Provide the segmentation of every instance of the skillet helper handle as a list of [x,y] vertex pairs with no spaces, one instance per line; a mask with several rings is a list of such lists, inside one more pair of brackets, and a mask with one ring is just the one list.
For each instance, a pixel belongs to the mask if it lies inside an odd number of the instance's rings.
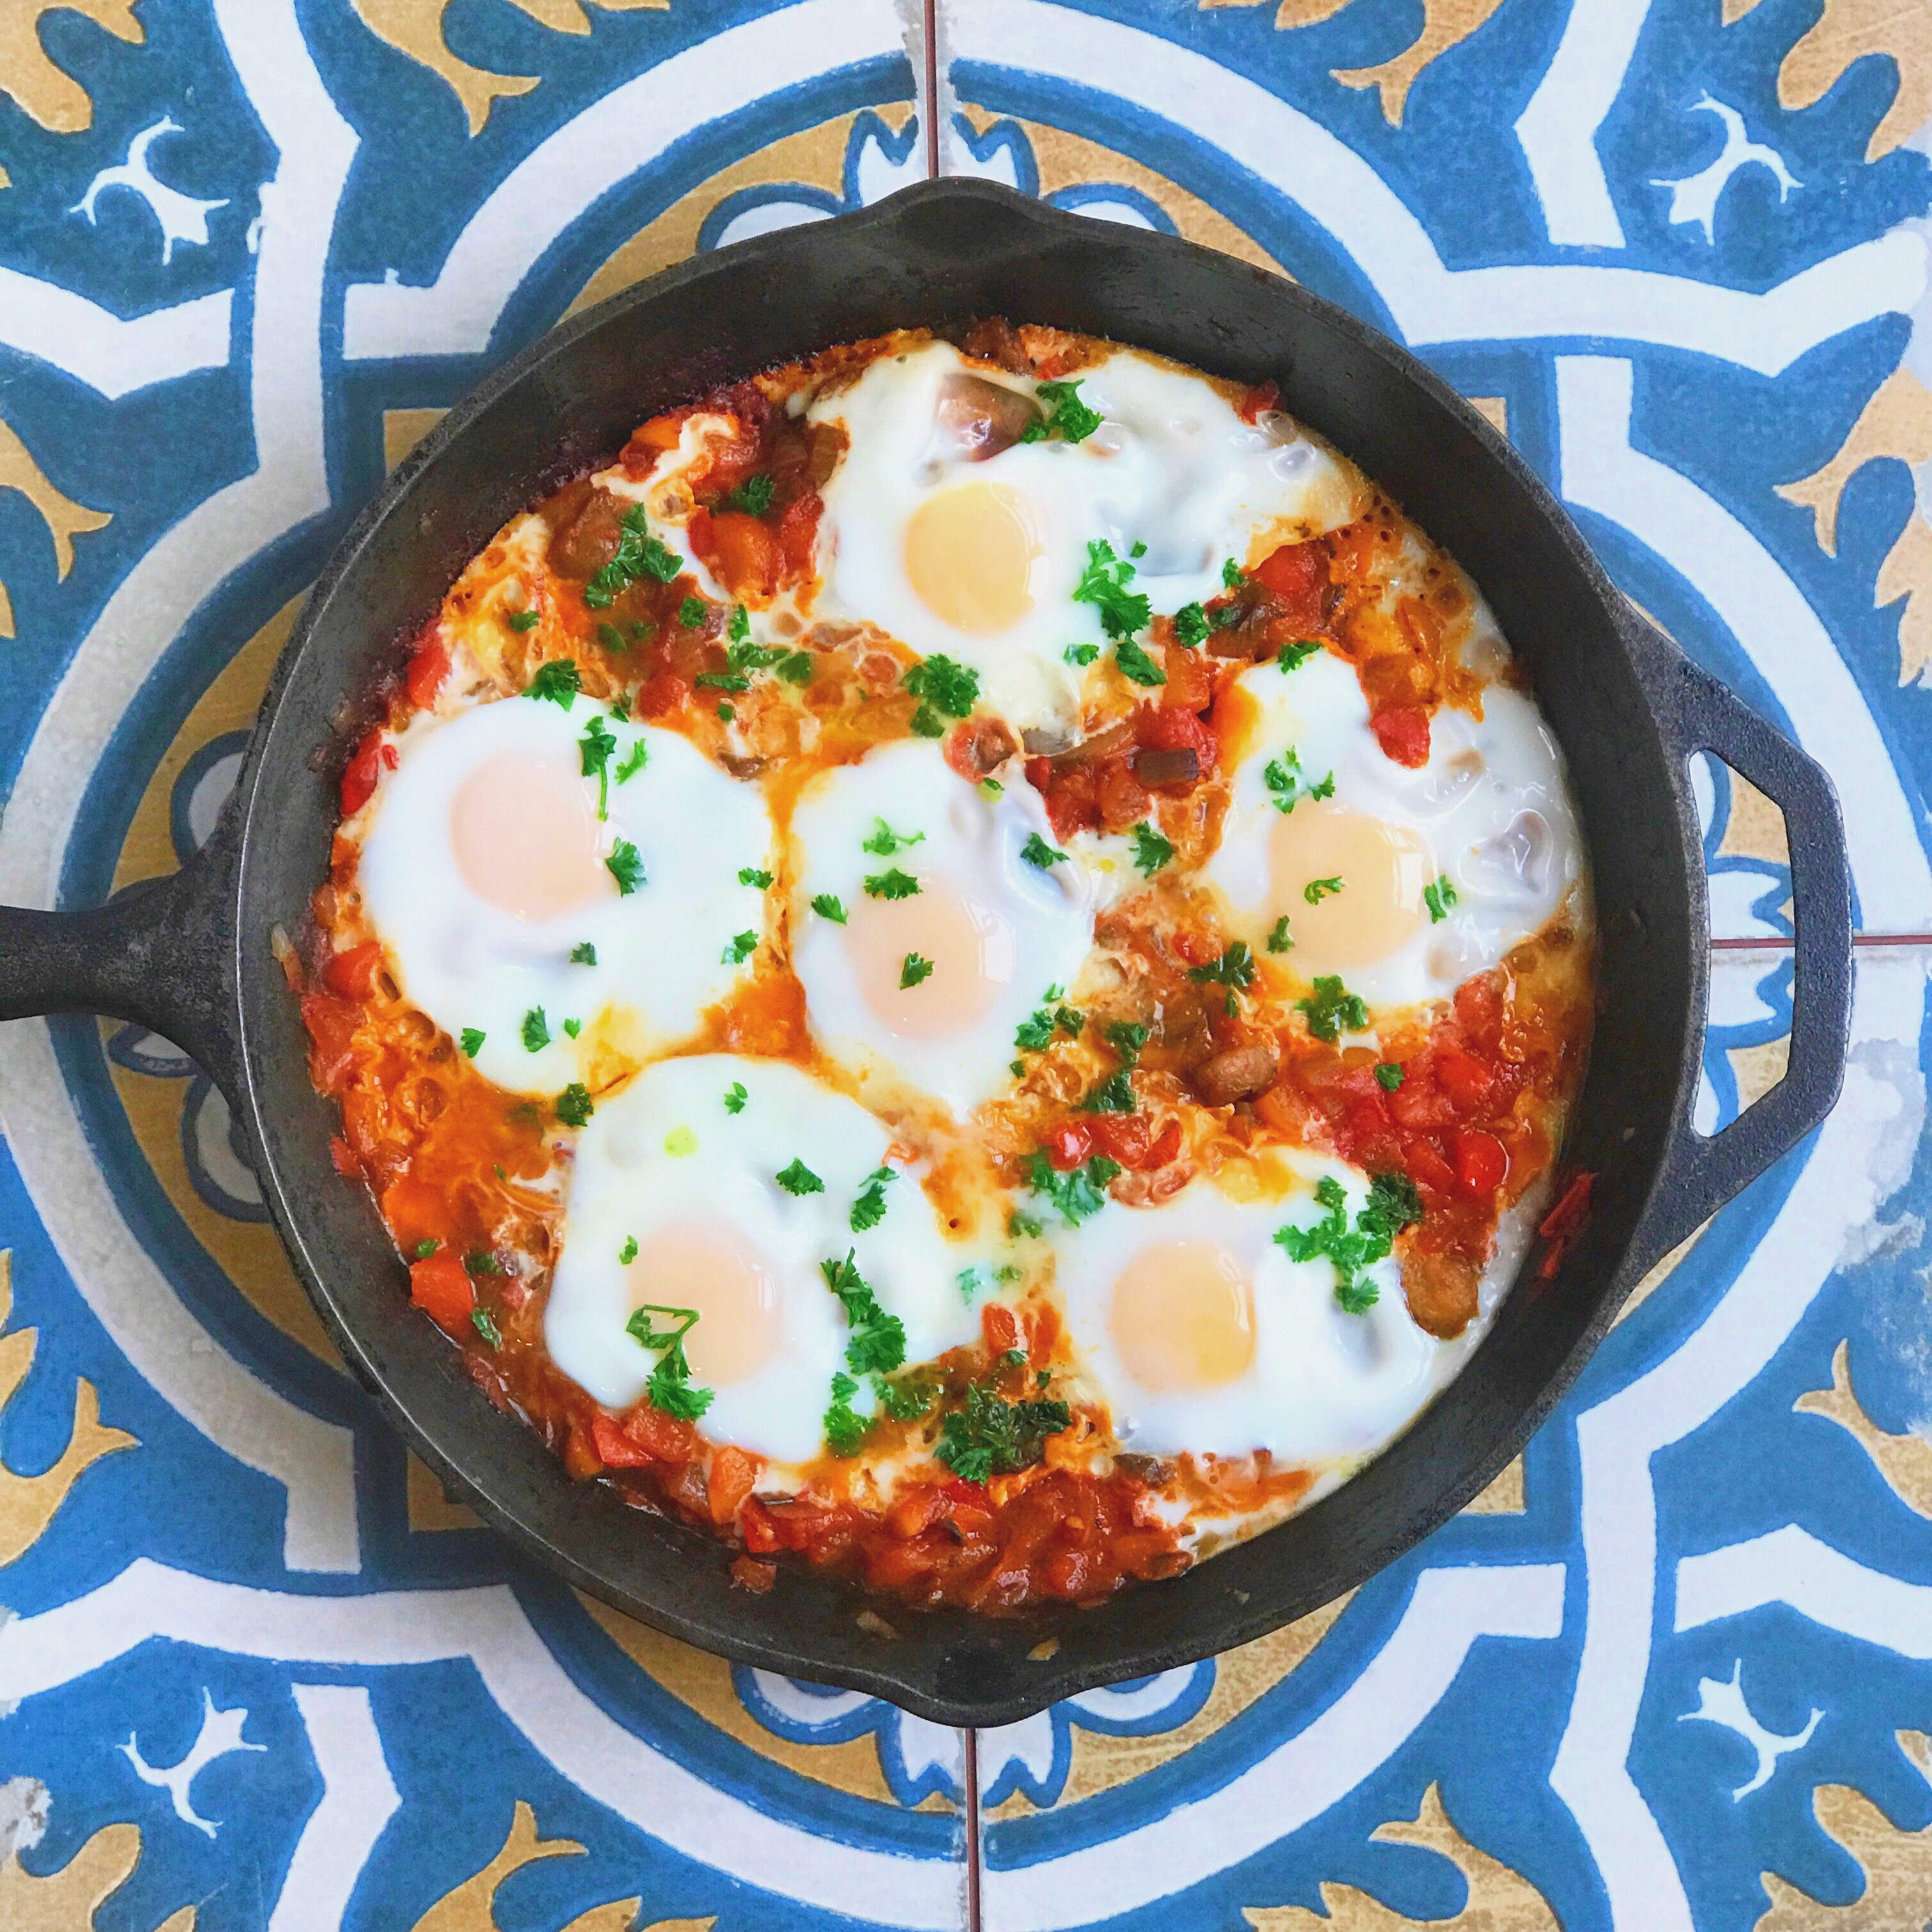
[[1681,760],[1700,750],[1712,752],[1772,799],[1784,815],[1790,859],[1795,918],[1793,1010],[1786,1076],[1714,1136],[1699,1135],[1687,1118],[1679,1122],[1653,1199],[1659,1208],[1646,1267],[1671,1250],[1824,1120],[1842,1088],[1852,995],[1851,887],[1843,818],[1834,786],[1823,769],[1646,621],[1631,613],[1627,623],[1647,662],[1647,678]]
[[241,1059],[232,955],[232,814],[226,814],[208,841],[176,874],[138,882],[100,907],[58,913],[0,905],[0,1020],[68,1012],[94,1013],[138,1023],[165,1036],[190,1056],[233,1100],[238,1093]]

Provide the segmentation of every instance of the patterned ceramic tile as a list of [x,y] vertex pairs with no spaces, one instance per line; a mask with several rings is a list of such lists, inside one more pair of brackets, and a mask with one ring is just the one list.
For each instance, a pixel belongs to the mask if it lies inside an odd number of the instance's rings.
[[[0,1029],[0,1926],[436,1930],[962,1924],[962,1741],[874,1702],[764,1678],[682,1648],[524,1568],[404,1454],[346,1377],[269,1232],[218,1091],[165,1040],[78,1020]],[[319,562],[383,472],[482,372],[572,308],[734,236],[868,201],[924,172],[904,25],[889,0],[808,0],[784,10],[694,0],[184,0],[0,6],[0,901],[84,902],[178,863],[210,830],[272,661]]]
[[[986,1925],[1000,1932],[1084,1924],[1208,1928],[1917,1928],[1932,1910],[1932,1321],[1924,1253],[1925,951],[1864,952],[1846,1097],[1822,1132],[1656,1270],[1553,1420],[1472,1511],[1350,1600],[1246,1651],[982,1738]],[[1474,399],[1568,502],[1620,584],[1683,643],[1826,763],[1845,799],[1861,921],[1872,934],[1932,932],[1925,807],[1931,542],[1897,458],[1923,476],[1932,446],[1916,334],[1924,314],[1932,32],[1918,20],[1832,0],[1815,26],[1784,8],[1580,0],[1568,11],[1426,0],[1420,14],[1375,0],[1202,5],[940,0],[946,164],[1111,219],[1176,231],[1276,267],[1396,333]],[[1718,955],[1696,1122],[1720,1128],[1782,1076],[1791,1016],[1788,852],[1776,808],[1713,760],[1695,768],[1716,935],[1761,944]]]

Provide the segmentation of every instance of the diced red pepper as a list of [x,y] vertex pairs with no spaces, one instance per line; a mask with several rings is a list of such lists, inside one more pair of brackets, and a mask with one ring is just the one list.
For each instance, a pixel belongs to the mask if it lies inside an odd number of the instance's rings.
[[592,1412],[590,1420],[591,1433],[596,1450],[604,1466],[611,1468],[641,1468],[657,1460],[632,1439],[620,1422],[600,1409]]
[[1397,764],[1411,769],[1418,769],[1427,764],[1430,752],[1430,722],[1428,711],[1420,706],[1402,706],[1379,712],[1371,720],[1372,728],[1384,754]]
[[770,1511],[754,1496],[745,1501],[739,1513],[739,1528],[748,1550],[759,1553],[767,1553],[781,1546]]
[[374,991],[376,979],[382,966],[383,950],[380,942],[372,940],[332,955],[323,968],[322,980],[330,991],[346,999],[364,999]]
[[1486,1198],[1492,1196],[1508,1176],[1509,1165],[1507,1151],[1493,1136],[1478,1130],[1457,1129],[1452,1138],[1456,1175],[1464,1192],[1474,1198]]
[[1430,1058],[1435,1078],[1450,1098],[1466,1113],[1480,1107],[1489,1099],[1494,1084],[1494,1072],[1482,1062],[1453,1045],[1444,1043],[1436,1046]]
[[987,1348],[993,1354],[1000,1354],[1022,1346],[1022,1334],[1018,1318],[1012,1309],[1000,1303],[988,1303],[982,1310],[982,1334]]
[[1060,1172],[1069,1172],[1084,1163],[1093,1150],[1093,1132],[1089,1122],[1070,1119],[1060,1123],[1049,1131],[1043,1144],[1050,1165]]
[[373,796],[382,770],[397,768],[400,758],[394,746],[383,742],[380,728],[370,731],[360,742],[344,771],[340,787],[343,816],[351,817]]
[[1279,410],[1280,400],[1279,386],[1270,380],[1247,389],[1238,407],[1238,412],[1244,420],[1252,424],[1263,414]]
[[452,662],[449,650],[440,638],[433,638],[411,658],[404,680],[410,701],[418,709],[430,709],[434,704],[437,693],[450,671]]
[[700,1452],[700,1440],[691,1424],[664,1414],[646,1400],[635,1405],[626,1415],[622,1426],[628,1438],[649,1455],[661,1461],[679,1462],[694,1460]]
[[714,1451],[707,1481],[707,1504],[712,1522],[721,1525],[730,1522],[750,1494],[756,1478],[757,1464],[744,1450],[728,1444]]
[[1126,1168],[1137,1168],[1142,1166],[1148,1152],[1151,1136],[1151,1120],[1144,1113],[1126,1114],[1099,1114],[1094,1118],[1090,1130],[1094,1142],[1102,1152]]
[[452,1336],[462,1340],[473,1334],[471,1317],[475,1304],[473,1286],[459,1258],[445,1250],[413,1263],[410,1269],[411,1300]]

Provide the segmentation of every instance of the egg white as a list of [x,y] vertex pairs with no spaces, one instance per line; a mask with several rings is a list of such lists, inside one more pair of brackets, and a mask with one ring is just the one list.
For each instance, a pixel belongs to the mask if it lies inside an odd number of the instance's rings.
[[[554,1094],[582,1076],[598,1038],[616,1036],[629,1051],[648,1053],[686,1036],[746,968],[723,956],[735,934],[751,929],[764,940],[764,896],[739,880],[740,868],[770,867],[773,830],[760,792],[718,771],[682,735],[614,719],[608,709],[580,696],[567,712],[554,702],[517,697],[473,706],[446,718],[422,716],[395,738],[398,767],[386,775],[371,805],[358,867],[364,907],[383,940],[405,997],[454,1037],[472,1028],[484,1035],[475,1063],[487,1078],[513,1091]],[[568,767],[593,813],[598,782],[581,775],[581,740],[594,717],[616,740],[599,850],[608,855],[621,838],[636,846],[646,882],[627,896],[603,872],[594,897],[546,920],[523,919],[470,890],[455,849],[452,818],[458,790],[473,772],[503,755],[530,755]],[[550,1040],[536,1052],[524,1045],[524,1016],[542,1009]],[[614,775],[640,743],[646,748],[644,767],[622,783]],[[595,964],[573,962],[574,950],[594,947]],[[565,1034],[566,1018],[581,1023],[578,1039]]]
[[[882,1220],[862,1232],[850,1228],[851,1206],[886,1159],[891,1136],[865,1108],[788,1064],[704,1054],[658,1062],[598,1108],[579,1140],[566,1203],[562,1245],[545,1312],[545,1342],[556,1366],[599,1402],[621,1411],[640,1398],[661,1352],[642,1346],[626,1330],[636,1300],[621,1252],[634,1238],[647,1256],[654,1230],[710,1224],[757,1251],[776,1282],[783,1342],[759,1371],[738,1384],[717,1388],[698,1428],[710,1441],[736,1444],[789,1466],[819,1456],[832,1376],[844,1368],[850,1327],[822,1267],[850,1255],[883,1308],[904,1324],[908,1363],[925,1361],[975,1337],[980,1316],[958,1285],[958,1274],[980,1261],[979,1250],[950,1239],[914,1170],[896,1168]],[[795,1195],[776,1178],[799,1160],[823,1182],[823,1191]],[[742,1108],[734,1113],[725,1102],[734,1085],[744,1090]],[[863,1386],[854,1407],[866,1413],[872,1392]]]

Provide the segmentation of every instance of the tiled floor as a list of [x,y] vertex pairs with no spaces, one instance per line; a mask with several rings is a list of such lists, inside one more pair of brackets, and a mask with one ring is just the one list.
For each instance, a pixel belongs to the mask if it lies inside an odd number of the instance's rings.
[[[1244,1650],[965,1741],[872,1701],[739,1671],[656,1637],[521,1568],[402,1453],[344,1376],[269,1234],[218,1093],[164,1040],[76,1019],[0,1030],[0,1925],[614,1932],[622,1926],[1226,1928],[1892,1932],[1932,1918],[1932,1366],[1922,1144],[1928,944],[1864,946],[1846,1096],[1826,1127],[1660,1268],[1526,1454],[1457,1522],[1348,1600]],[[1486,410],[1568,502],[1628,593],[1828,766],[1845,800],[1862,929],[1874,942],[1932,934],[1925,808],[1932,547],[1913,490],[1932,453],[1917,321],[1925,301],[1924,36],[1903,17],[1768,4],[1425,3],[1300,0],[1274,4],[749,0],[206,0],[163,10],[98,0],[0,41],[0,901],[83,903],[177,862],[206,832],[297,598],[379,476],[479,374],[560,316],[699,248],[877,200],[937,161],[1106,218],[1170,228],[1287,272],[1397,333]],[[1787,853],[1775,808],[1714,765],[1701,776],[1716,956],[1698,1124],[1719,1127],[1779,1078],[1791,1016]]]

